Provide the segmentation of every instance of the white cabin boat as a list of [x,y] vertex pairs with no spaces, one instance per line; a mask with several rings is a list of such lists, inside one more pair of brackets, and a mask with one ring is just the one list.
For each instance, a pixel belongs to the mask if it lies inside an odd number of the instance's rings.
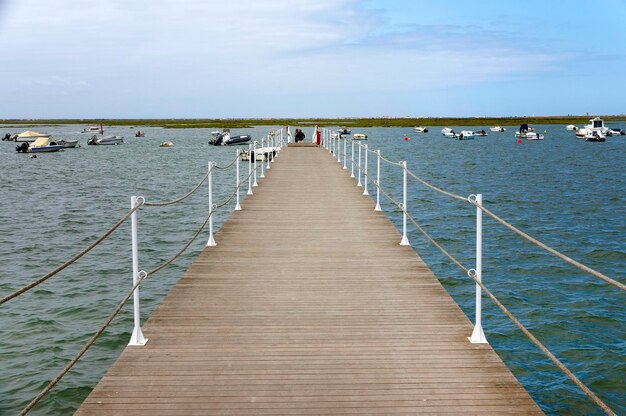
[[506,128],[499,126],[494,126],[489,129],[493,132],[502,132],[506,131]]
[[90,134],[98,133],[102,134],[103,130],[102,128],[97,126],[93,126],[91,127],[85,128],[80,132],[83,133],[92,133]]
[[587,134],[590,132],[596,131],[606,136],[606,135],[610,129],[604,125],[604,121],[601,117],[596,117],[590,120],[590,124],[586,125],[582,128],[581,128],[576,131],[576,136],[580,138],[586,138]]
[[450,128],[443,128],[441,131],[442,134],[446,137],[451,137],[453,138],[457,136],[454,130]]

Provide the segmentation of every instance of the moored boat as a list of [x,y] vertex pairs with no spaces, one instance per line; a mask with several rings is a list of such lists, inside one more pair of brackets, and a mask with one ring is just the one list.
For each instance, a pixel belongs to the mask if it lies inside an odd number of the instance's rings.
[[566,126],[566,130],[571,131],[577,131],[578,129],[578,127],[574,125],[571,124]]
[[475,135],[473,131],[467,130],[463,130],[457,136],[458,140],[471,140],[475,139]]
[[248,143],[251,139],[251,135],[244,135],[230,136],[230,129],[223,129],[223,132],[212,132],[212,137],[208,143],[215,146],[223,146],[240,145]]
[[483,137],[488,135],[486,131],[485,130],[482,130],[478,131],[473,131],[474,135],[477,136]]
[[39,153],[54,152],[63,149],[63,145],[59,144],[55,142],[51,141],[49,137],[41,137],[31,143],[27,142],[22,142],[22,144],[16,146],[16,151],[23,153]]
[[606,141],[606,137],[602,132],[593,130],[592,131],[588,131],[585,136],[585,141],[594,142],[602,142]]
[[533,127],[529,127],[527,123],[521,125],[519,129],[515,133],[515,137],[522,138],[529,140],[542,140],[544,139],[544,135],[539,134],[535,132]]
[[89,133],[93,134],[94,133],[98,133],[102,134],[103,133],[103,129],[100,127],[96,126],[92,126],[92,127],[85,128],[80,132],[83,133]]
[[114,135],[99,137],[95,135],[88,140],[87,145],[119,145],[125,143],[124,138],[119,136]]
[[163,147],[170,147],[174,146],[173,142],[169,141],[165,141],[167,142],[163,142],[158,146]]
[[26,142],[31,143],[35,141],[40,138],[49,138],[50,134],[34,132],[35,131],[26,131],[17,135],[15,139],[16,142]]
[[597,131],[597,132],[601,133],[606,136],[610,129],[604,125],[604,121],[601,117],[596,117],[590,120],[590,124],[586,125],[582,128],[578,129],[576,132],[576,136],[580,138],[586,138],[589,132]]
[[416,128],[415,126],[415,131],[421,133],[426,133],[428,132],[428,128],[421,126],[417,126]]
[[506,131],[506,128],[499,126],[494,126],[489,129],[493,132],[502,132]]
[[367,135],[360,133],[355,133],[352,138],[354,140],[365,140],[367,139]]
[[454,130],[450,128],[443,128],[441,131],[442,134],[446,137],[456,137],[456,134]]
[[78,145],[78,140],[74,139],[75,140],[67,139],[62,139],[58,140],[55,140],[56,144],[62,145],[64,149],[65,148],[73,148],[80,147],[79,143]]

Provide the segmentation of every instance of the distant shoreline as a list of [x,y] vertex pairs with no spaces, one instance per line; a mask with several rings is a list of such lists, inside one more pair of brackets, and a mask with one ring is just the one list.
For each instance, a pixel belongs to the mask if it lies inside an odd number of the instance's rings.
[[[348,118],[280,118],[256,119],[133,119],[1,119],[0,123],[8,127],[42,126],[49,125],[74,124],[87,125],[100,125],[101,121],[107,126],[130,126],[176,128],[250,128],[256,126],[301,126],[305,125],[325,127],[334,126],[359,127],[404,127],[427,126],[517,126],[524,123],[533,124],[572,124],[585,125],[593,116],[540,116],[524,117],[520,116],[510,117],[430,117],[422,118],[410,117]],[[626,115],[607,115],[599,116],[609,123],[626,121]]]

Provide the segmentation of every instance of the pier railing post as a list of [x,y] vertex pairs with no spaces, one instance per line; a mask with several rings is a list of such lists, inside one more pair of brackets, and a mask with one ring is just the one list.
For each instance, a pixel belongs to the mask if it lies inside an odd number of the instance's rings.
[[264,154],[265,150],[264,143],[264,139],[265,138],[261,137],[261,145],[260,149],[262,157],[261,162],[261,167],[260,178],[265,178],[264,171]]
[[255,141],[253,144],[252,159],[254,160],[249,162],[253,163],[254,176],[253,187],[258,187],[257,176],[257,162],[256,164],[257,158],[257,151],[256,146],[257,142]]
[[361,163],[361,159],[362,153],[361,149],[362,147],[360,141],[358,144],[358,176],[357,187],[361,187],[363,186],[361,180],[361,168],[362,170]]
[[350,178],[355,178],[354,171],[354,149],[355,143],[353,140],[351,143],[351,174]]
[[270,162],[273,162],[273,157],[274,149],[272,141],[269,135],[267,138],[267,161],[266,170],[268,170],[272,167],[270,167]]
[[[338,139],[336,147],[336,152],[335,156],[337,157],[337,162],[340,163],[341,163],[341,143]],[[345,143],[345,139],[344,137],[344,141]]]
[[208,162],[208,171],[209,205],[209,213],[210,211],[209,218],[209,238],[207,242],[207,246],[216,246],[216,244],[213,235],[213,214],[216,207],[213,203],[212,186],[212,169],[214,165],[213,162]]
[[240,177],[240,157],[241,153],[239,148],[236,151],[236,205],[234,209],[235,210],[241,210],[240,199],[240,188],[241,184]]
[[[252,144],[249,144],[248,147],[248,188],[247,195],[251,195],[253,194],[252,189],[252,158],[251,160],[253,153],[252,148]],[[281,133],[282,135],[282,131],[281,129]]]
[[[133,305],[134,317],[134,328],[128,345],[138,346],[145,345],[148,340],[144,336],[141,329],[140,312],[140,304],[139,285],[134,290],[133,295],[134,307]],[[137,224],[136,210],[131,215],[132,268],[133,280],[133,286],[137,285],[140,278],[144,278],[146,276],[145,271],[139,271],[138,260],[138,247]],[[131,196],[131,209],[134,209],[137,205],[141,205],[145,202],[143,197]]]
[[366,144],[363,146],[365,147],[364,166],[364,190],[363,195],[369,195],[368,188],[367,189],[368,181],[368,145]]
[[376,153],[377,153],[377,170],[376,187],[377,185],[376,202],[375,211],[381,211],[380,200],[380,189],[381,185],[380,180],[380,170],[381,152],[379,148]]
[[410,245],[407,235],[407,162],[405,161],[400,162],[403,169],[403,202],[401,208],[403,212],[403,234],[402,239],[399,245]]
[[346,141],[344,138],[343,145],[343,157],[344,161],[343,168],[345,170],[347,170],[347,164],[346,166],[347,160],[347,153],[346,149],[347,145]]
[[[482,282],[482,210],[479,208],[482,207],[482,194],[477,194],[468,196],[468,200],[469,200],[477,205],[476,214],[476,268],[473,270],[469,270],[468,274],[472,275],[472,271],[479,282]],[[478,282],[476,285],[476,299],[475,324],[472,335],[468,338],[471,343],[488,343],[485,336],[482,326],[482,290]]]

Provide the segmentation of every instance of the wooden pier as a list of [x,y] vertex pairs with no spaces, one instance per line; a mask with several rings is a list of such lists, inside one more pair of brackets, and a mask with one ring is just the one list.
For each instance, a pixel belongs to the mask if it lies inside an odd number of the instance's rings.
[[217,246],[205,249],[142,327],[148,342],[144,347],[128,346],[81,406],[76,414],[191,415],[482,414],[543,414],[489,345],[468,342],[473,326],[411,247],[398,245],[402,237],[383,213],[374,211],[374,203],[326,150],[313,147],[298,146],[284,149],[257,189],[242,202],[243,211],[235,211],[215,236]]

